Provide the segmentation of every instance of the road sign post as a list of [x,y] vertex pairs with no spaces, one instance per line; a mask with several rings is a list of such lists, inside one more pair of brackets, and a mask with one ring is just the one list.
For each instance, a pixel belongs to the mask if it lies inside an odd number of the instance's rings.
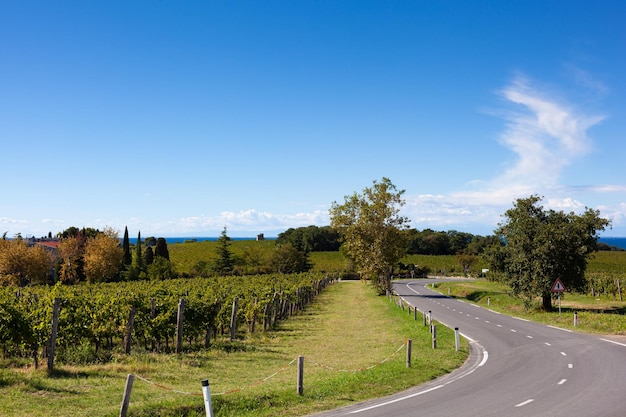
[[553,292],[559,293],[558,294],[559,314],[561,314],[561,293],[562,293],[567,290],[566,289],[563,283],[560,279],[561,278],[557,278],[554,283],[551,290]]

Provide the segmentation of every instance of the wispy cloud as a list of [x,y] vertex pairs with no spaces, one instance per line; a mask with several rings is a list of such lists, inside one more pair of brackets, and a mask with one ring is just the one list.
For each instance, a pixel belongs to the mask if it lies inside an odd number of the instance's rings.
[[223,212],[216,216],[195,216],[178,219],[173,221],[172,228],[180,233],[201,232],[210,232],[219,231],[226,227],[229,232],[248,232],[283,231],[292,227],[303,227],[311,225],[320,225],[329,224],[329,216],[327,210],[316,210],[312,212],[304,212],[293,214],[278,214],[267,212],[259,211],[251,209],[236,212],[228,211]]
[[515,104],[516,108],[505,114],[507,127],[500,137],[501,143],[513,151],[517,156],[517,161],[500,177],[494,180],[495,185],[537,186],[558,184],[563,169],[592,150],[592,144],[586,133],[588,129],[602,120],[604,116],[588,115],[577,111],[570,105],[545,96],[530,85],[529,80],[519,76],[500,92],[509,103]]
[[[467,188],[444,195],[423,195],[411,197],[407,205],[407,212],[418,228],[426,223],[443,228],[453,226],[464,229],[485,227],[490,224],[495,226],[501,219],[502,213],[511,206],[515,199],[537,194],[545,197],[544,205],[551,208],[577,212],[585,208],[584,204],[571,196],[582,192],[611,193],[626,191],[626,185],[600,185],[566,186],[562,184],[562,174],[565,169],[593,151],[593,144],[587,133],[590,128],[603,120],[605,116],[586,113],[560,98],[549,94],[545,90],[536,88],[526,76],[518,75],[498,93],[506,102],[506,110],[497,113],[505,122],[505,128],[499,136],[499,142],[513,153],[512,163],[493,178],[470,181]],[[626,203],[619,207],[602,207],[602,214],[618,223],[620,219],[626,219]],[[592,84],[593,78],[579,69],[576,73],[580,83]],[[592,85],[597,91],[607,88],[597,81]]]

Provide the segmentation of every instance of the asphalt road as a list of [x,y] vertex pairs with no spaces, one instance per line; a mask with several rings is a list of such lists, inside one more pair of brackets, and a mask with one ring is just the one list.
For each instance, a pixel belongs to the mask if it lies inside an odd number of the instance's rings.
[[470,340],[470,357],[463,367],[450,374],[415,388],[390,396],[315,415],[321,417],[351,416],[362,417],[392,417],[425,416],[432,417],[547,416],[588,417],[593,416],[626,417],[626,345],[606,338],[577,333],[500,314],[471,303],[451,298],[426,288],[426,284],[437,280],[406,280],[394,282],[394,290],[407,302],[421,311],[431,311],[433,320],[453,328],[458,327],[461,335]]

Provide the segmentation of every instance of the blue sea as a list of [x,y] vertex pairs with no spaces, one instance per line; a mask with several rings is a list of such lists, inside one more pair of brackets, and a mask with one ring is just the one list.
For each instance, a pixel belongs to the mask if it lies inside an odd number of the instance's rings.
[[598,239],[598,241],[606,244],[612,246],[618,247],[623,249],[626,250],[626,237],[602,237]]
[[[219,239],[219,237],[165,237],[167,244],[172,244],[188,242],[193,241],[215,241]],[[620,248],[626,250],[626,237],[602,237],[597,240],[611,246],[615,246]],[[256,240],[256,237],[232,237],[231,240],[235,241],[250,240]],[[137,238],[129,238],[130,244],[136,244]],[[275,240],[277,237],[265,237],[266,240]]]
[[[189,242],[212,241],[217,241],[220,237],[165,237],[167,244],[172,244]],[[237,241],[256,240],[256,237],[231,237],[230,239],[233,241]],[[136,244],[138,238],[129,238],[129,243]],[[275,237],[265,237],[264,240],[275,240]],[[142,243],[145,238],[146,237],[142,237]]]

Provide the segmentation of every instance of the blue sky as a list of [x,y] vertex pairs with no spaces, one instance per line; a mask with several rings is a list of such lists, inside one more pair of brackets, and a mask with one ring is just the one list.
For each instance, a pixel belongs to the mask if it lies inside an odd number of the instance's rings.
[[544,197],[543,207],[578,212],[586,207],[597,209],[614,224],[603,236],[626,236],[626,26],[624,1],[168,1],[0,1],[0,153],[4,180],[0,184],[0,233],[42,236],[71,226],[124,229],[147,236],[217,236],[226,226],[229,236],[276,235],[290,227],[329,224],[329,206],[385,177],[406,193],[403,213],[411,219],[411,227],[490,234],[516,198],[537,194]]

